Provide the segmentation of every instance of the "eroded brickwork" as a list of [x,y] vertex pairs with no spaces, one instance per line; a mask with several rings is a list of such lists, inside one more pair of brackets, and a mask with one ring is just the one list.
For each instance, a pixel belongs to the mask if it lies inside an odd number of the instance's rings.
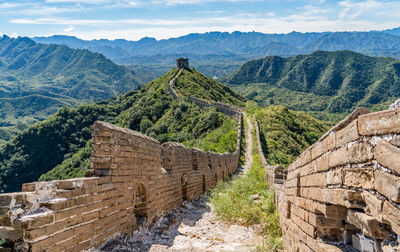
[[[275,190],[285,250],[290,251],[397,251],[400,231],[400,109],[370,113],[365,109],[358,109],[328,132],[317,142],[306,150],[288,169],[287,179],[282,185],[280,180],[271,181],[272,186]],[[273,169],[267,170],[270,177],[276,176]]]

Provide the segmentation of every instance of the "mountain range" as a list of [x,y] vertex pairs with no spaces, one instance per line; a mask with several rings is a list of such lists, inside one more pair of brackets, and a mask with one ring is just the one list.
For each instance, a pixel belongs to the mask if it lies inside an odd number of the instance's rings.
[[228,57],[238,60],[245,61],[251,58],[264,57],[268,55],[273,55],[285,57],[301,54],[308,54],[318,50],[334,51],[339,50],[351,50],[373,56],[389,56],[400,57],[400,28],[390,30],[362,32],[335,32],[305,33],[293,32],[286,34],[267,34],[256,32],[210,32],[201,34],[195,33],[175,38],[159,40],[147,37],[136,41],[130,41],[122,39],[112,40],[103,39],[97,40],[82,40],[72,36],[58,35],[47,37],[34,37],[35,42],[46,43],[63,44],[73,48],[87,49],[101,53],[118,63],[131,64],[148,64],[163,61],[163,55],[175,54],[192,58],[195,63],[207,61],[212,62],[219,62]]
[[296,110],[320,112],[321,116],[327,113],[347,113],[357,107],[364,106],[374,110],[384,109],[400,96],[400,60],[392,58],[372,57],[349,51],[338,51],[332,52],[318,51],[308,55],[300,55],[287,58],[276,56],[271,56],[247,62],[233,73],[220,79],[249,99],[257,102],[262,106],[275,105],[284,105]]
[[9,140],[19,131],[23,129],[28,125],[45,119],[56,112],[61,106],[76,106],[83,103],[102,100],[139,87],[135,72],[125,67],[117,65],[102,55],[88,50],[72,49],[64,45],[46,44],[37,43],[31,39],[24,37],[12,38],[5,35],[0,38],[0,108],[0,139]]

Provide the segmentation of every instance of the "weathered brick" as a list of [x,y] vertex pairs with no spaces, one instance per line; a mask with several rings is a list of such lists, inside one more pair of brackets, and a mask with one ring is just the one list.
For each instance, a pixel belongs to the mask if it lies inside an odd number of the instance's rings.
[[400,149],[396,147],[385,141],[381,140],[382,141],[379,141],[375,149],[375,157],[378,162],[382,165],[398,173],[400,173]]
[[382,194],[391,200],[395,202],[400,203],[400,177],[384,172],[380,171],[376,171],[375,174],[375,189]]
[[363,115],[358,118],[358,126],[360,135],[365,135],[369,136],[374,135],[383,135],[387,134],[400,133],[400,110],[388,110],[386,111],[382,111]]
[[371,193],[367,191],[363,191],[365,192],[362,192],[362,196],[366,204],[365,211],[366,213],[371,215],[375,217],[379,217],[382,211],[383,201],[384,200],[381,200]]
[[343,170],[341,169],[333,169],[335,170],[331,170],[326,173],[326,183],[329,185],[339,185],[343,183],[343,179],[342,174]]
[[396,234],[400,235],[400,209],[398,208],[388,201],[384,201],[382,209],[382,217],[384,221],[390,224],[392,229]]
[[372,149],[373,149],[372,145],[366,142],[359,143],[349,144],[329,153],[329,167],[335,167],[351,163],[360,163],[368,161],[373,159],[373,153]]
[[373,189],[374,187],[374,183],[375,181],[373,168],[346,168],[348,169],[343,169],[344,185],[348,186],[349,187],[355,187],[369,189]]
[[315,165],[316,169],[318,172],[325,171],[329,169],[328,160],[328,154],[326,154],[320,157],[315,160]]
[[22,186],[22,192],[31,192],[35,191],[36,187],[35,183],[24,183]]
[[383,240],[389,238],[389,233],[388,229],[384,227],[381,223],[374,218],[364,213],[358,212],[351,210],[349,210],[347,217],[347,222],[357,227],[357,228],[362,230],[364,234],[377,240]]
[[50,211],[46,211],[46,212],[39,213],[25,216],[22,217],[13,221],[13,227],[20,229],[28,229],[28,230],[40,227],[54,222],[55,216],[54,212]]
[[353,190],[352,190],[336,188],[334,189],[323,189],[323,202],[328,203],[335,205],[339,205],[344,206],[348,208],[362,208],[362,204],[363,200],[360,192]]
[[350,142],[357,140],[359,137],[358,131],[358,127],[357,120],[354,120],[344,128],[336,132],[336,147],[339,147]]

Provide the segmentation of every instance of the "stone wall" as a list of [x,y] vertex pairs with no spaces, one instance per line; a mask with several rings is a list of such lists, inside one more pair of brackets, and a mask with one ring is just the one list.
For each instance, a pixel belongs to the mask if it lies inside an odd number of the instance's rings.
[[[134,131],[103,122],[95,122],[92,131],[92,165],[85,178],[23,184],[22,192],[14,193],[0,194],[0,238],[5,239],[6,243],[0,250],[33,251],[79,251],[100,245],[109,239],[120,234],[130,234],[140,224],[151,220],[179,206],[185,200],[191,200],[198,197],[235,172],[239,163],[242,128],[242,115],[240,110],[223,104],[217,104],[216,107],[221,107],[220,111],[238,119],[238,135],[235,152],[220,154],[185,148],[183,144],[170,142],[161,144],[155,139]],[[183,70],[179,69],[168,82],[172,84]],[[169,91],[176,99],[181,96],[168,84]]]
[[92,170],[93,177],[46,182],[36,182],[23,185],[23,192],[0,194],[0,237],[5,239],[16,251],[77,251],[98,246],[111,237],[123,233],[128,234],[137,228],[137,222],[147,222],[180,205],[183,200],[190,200],[198,197],[222,180],[227,178],[237,169],[240,153],[241,123],[240,119],[237,147],[234,153],[219,154],[186,148],[180,143],[170,143],[160,144],[157,140],[134,131],[103,122],[97,122],[93,125]]
[[[287,180],[281,185],[279,180],[270,183],[276,192],[277,206],[279,213],[285,251],[397,251],[398,247],[400,230],[400,109],[372,113],[362,108],[355,111],[328,132],[322,138],[309,148],[288,167]],[[274,171],[268,171],[269,176],[274,176]]]

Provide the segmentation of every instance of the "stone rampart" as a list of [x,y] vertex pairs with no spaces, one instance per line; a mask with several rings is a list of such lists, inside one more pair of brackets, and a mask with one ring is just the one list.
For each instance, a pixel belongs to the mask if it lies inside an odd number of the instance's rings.
[[103,122],[96,122],[93,126],[92,173],[94,177],[24,184],[22,192],[14,193],[0,194],[0,237],[6,240],[16,251],[77,251],[98,246],[110,238],[121,233],[130,234],[137,226],[137,222],[149,221],[178,206],[184,201],[196,198],[235,172],[238,166],[240,151],[241,123],[238,132],[238,139],[236,152],[220,154],[185,148],[181,143],[169,143],[160,144],[157,140],[134,131]]
[[[372,113],[362,108],[355,111],[324,135],[321,139],[311,146],[288,167],[287,178],[280,190],[278,181],[270,182],[275,190],[285,251],[377,251],[397,251],[400,235],[400,109]],[[274,172],[268,171],[269,177]]]
[[[155,139],[134,131],[103,122],[95,122],[92,129],[92,165],[85,178],[23,184],[22,192],[14,193],[0,194],[0,237],[6,241],[0,251],[79,251],[100,245],[109,239],[120,234],[129,234],[141,224],[176,208],[185,200],[191,200],[198,197],[235,172],[238,167],[242,132],[242,115],[240,111],[223,104],[219,104],[228,114],[238,119],[238,134],[235,152],[220,154],[185,148],[183,144],[170,142],[161,144]],[[168,89],[175,98],[179,98],[179,94],[169,84],[175,81],[183,69],[179,69],[168,82]]]

